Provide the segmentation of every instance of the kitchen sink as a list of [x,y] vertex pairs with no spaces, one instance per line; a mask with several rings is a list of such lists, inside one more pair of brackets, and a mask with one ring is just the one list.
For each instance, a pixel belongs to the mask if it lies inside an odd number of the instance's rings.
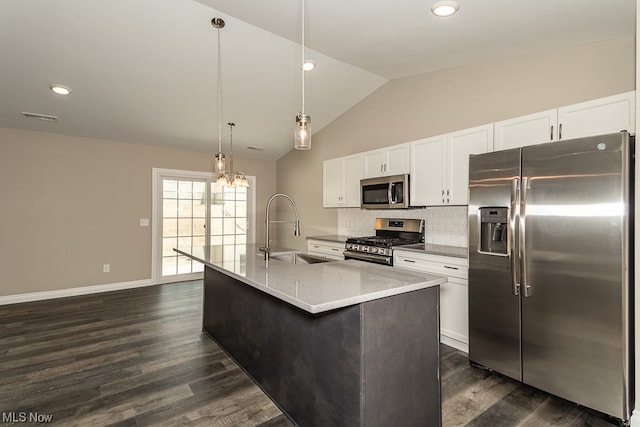
[[301,253],[287,253],[289,254],[271,255],[269,259],[273,259],[293,264],[311,264],[327,262],[331,261],[331,260],[323,258]]

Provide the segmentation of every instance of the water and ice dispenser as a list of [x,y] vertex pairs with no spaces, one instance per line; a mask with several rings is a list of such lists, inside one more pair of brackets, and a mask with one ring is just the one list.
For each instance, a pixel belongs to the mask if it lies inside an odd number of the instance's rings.
[[508,255],[507,243],[508,223],[508,208],[504,207],[485,207],[480,209],[480,221],[479,252],[494,255]]

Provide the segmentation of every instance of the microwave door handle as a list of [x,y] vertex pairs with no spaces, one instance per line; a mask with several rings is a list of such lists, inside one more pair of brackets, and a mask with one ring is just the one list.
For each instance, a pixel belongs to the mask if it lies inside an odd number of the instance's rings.
[[397,201],[395,199],[395,184],[393,183],[391,183],[388,188],[388,199],[390,204],[396,204]]

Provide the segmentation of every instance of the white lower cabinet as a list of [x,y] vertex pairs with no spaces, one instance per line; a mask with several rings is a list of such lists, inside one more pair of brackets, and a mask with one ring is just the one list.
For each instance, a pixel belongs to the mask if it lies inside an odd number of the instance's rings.
[[447,276],[448,282],[440,286],[440,326],[441,342],[468,353],[468,263],[466,258],[449,257],[409,251],[394,250],[394,268],[399,268]]
[[330,241],[313,239],[308,239],[307,244],[307,250],[308,254],[328,259],[335,260],[344,260],[343,252],[345,248],[345,242]]

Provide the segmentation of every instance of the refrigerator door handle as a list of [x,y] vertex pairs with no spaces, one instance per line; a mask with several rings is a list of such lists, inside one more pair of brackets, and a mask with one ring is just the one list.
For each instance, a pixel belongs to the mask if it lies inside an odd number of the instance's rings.
[[517,177],[512,180],[511,196],[509,214],[509,240],[511,269],[513,292],[515,296],[518,296],[520,292],[519,269],[519,256],[517,248],[516,229],[516,223],[519,212],[519,185],[520,181]]
[[526,242],[525,238],[526,234],[526,214],[527,190],[530,183],[529,179],[523,176],[520,194],[519,230],[519,240],[518,244],[519,252],[520,269],[521,279],[521,288],[523,296],[526,298],[532,296],[532,288],[527,279],[526,256]]

